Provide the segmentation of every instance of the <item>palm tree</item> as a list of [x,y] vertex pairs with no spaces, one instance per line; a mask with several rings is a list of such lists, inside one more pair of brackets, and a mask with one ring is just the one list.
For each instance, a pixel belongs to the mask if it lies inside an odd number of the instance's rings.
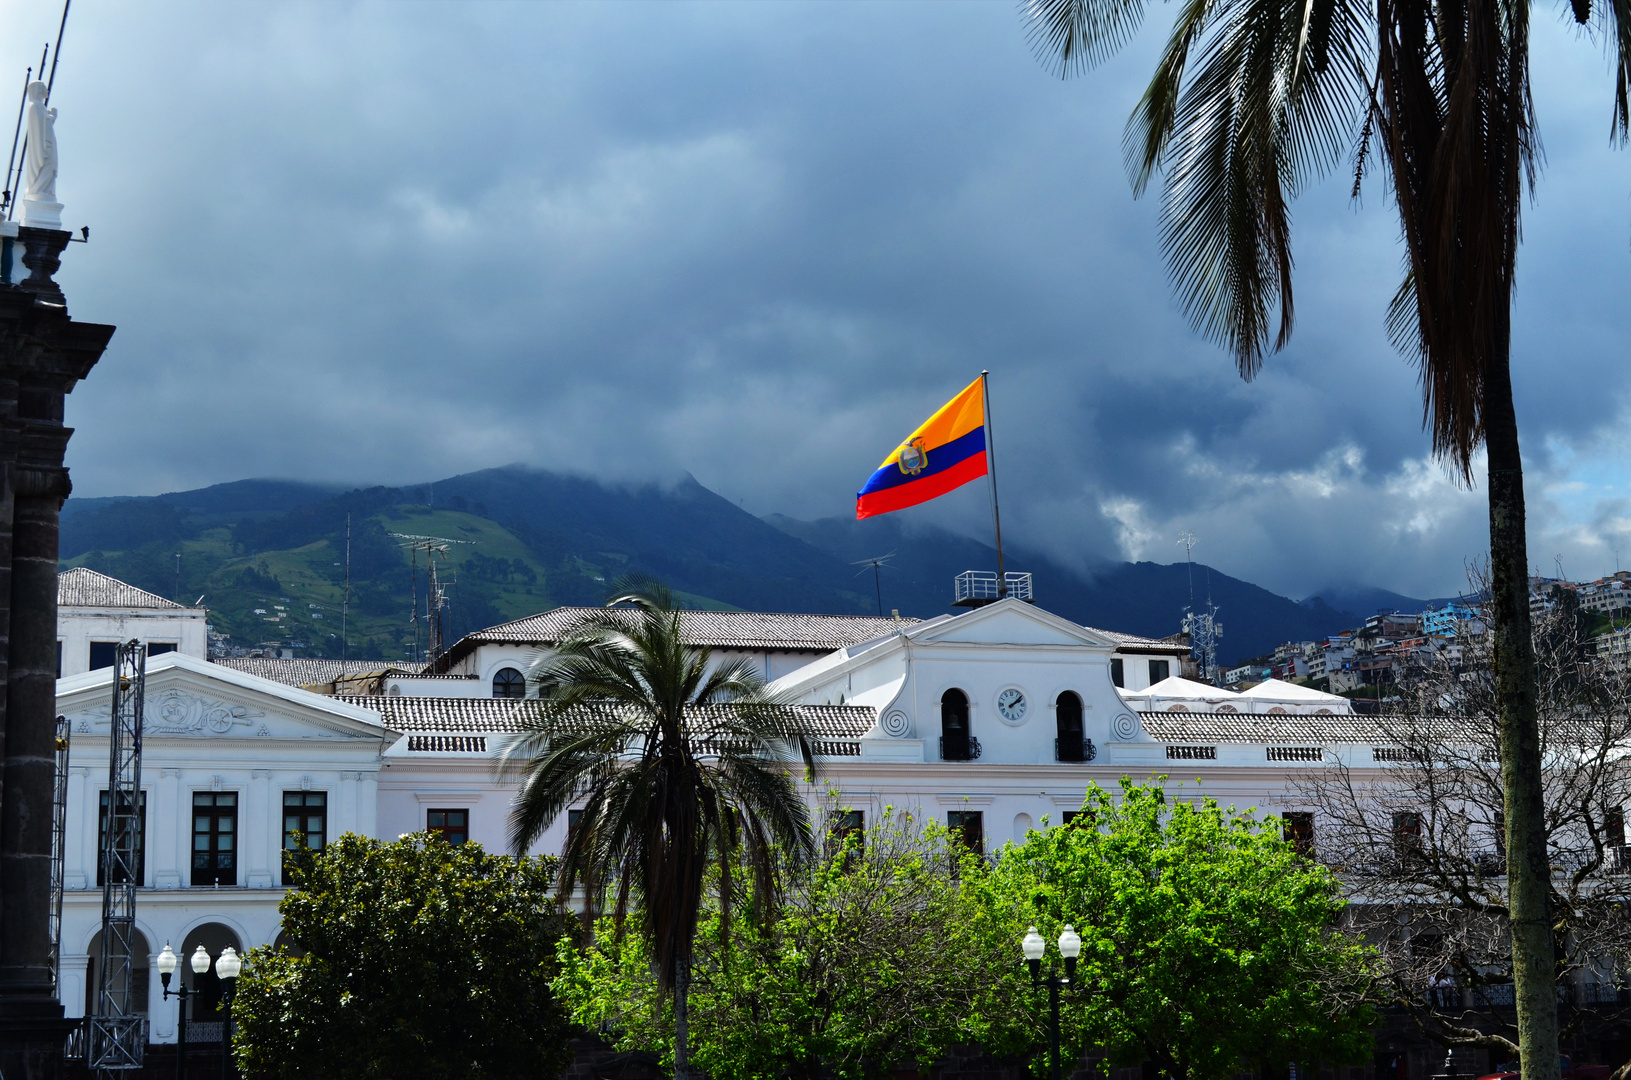
[[774,896],[781,867],[809,865],[816,851],[806,809],[790,767],[801,758],[805,777],[814,778],[813,738],[796,711],[770,693],[749,661],[714,662],[710,648],[688,646],[673,595],[654,581],[619,581],[609,602],[530,667],[529,678],[540,699],[500,763],[522,779],[510,819],[510,842],[520,854],[568,807],[582,806],[562,854],[559,888],[563,900],[581,883],[593,908],[608,891],[614,894],[618,925],[636,903],[655,956],[660,985],[674,995],[676,1079],[689,1077],[688,988],[695,933],[712,866],[722,909],[728,916],[740,872],[751,878],[754,899]]
[[[1285,346],[1294,324],[1289,204],[1302,188],[1353,150],[1355,195],[1374,151],[1381,156],[1405,239],[1404,275],[1386,316],[1391,339],[1420,367],[1424,412],[1436,453],[1470,484],[1479,446],[1486,450],[1490,535],[1490,593],[1508,852],[1509,904],[1522,1067],[1528,1080],[1556,1080],[1558,1073],[1555,963],[1547,907],[1549,876],[1543,817],[1522,469],[1510,378],[1510,312],[1522,193],[1535,179],[1535,124],[1528,78],[1528,0],[1183,0],[1156,71],[1129,121],[1124,142],[1136,192],[1163,171],[1162,241],[1169,268],[1191,322],[1232,352],[1243,378],[1257,373],[1273,326],[1273,350]],[[1126,42],[1142,22],[1145,0],[1022,0],[1034,49],[1063,77],[1098,61]],[[1631,119],[1631,1],[1569,0],[1573,20],[1607,41],[1615,77],[1611,138],[1624,144]]]

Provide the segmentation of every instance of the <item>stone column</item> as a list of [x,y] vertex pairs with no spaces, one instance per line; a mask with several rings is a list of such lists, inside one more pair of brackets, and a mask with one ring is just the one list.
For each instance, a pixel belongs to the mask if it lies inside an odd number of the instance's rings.
[[180,769],[164,767],[161,771],[154,805],[149,808],[148,828],[150,846],[149,863],[153,868],[152,879],[154,888],[172,890],[182,887],[183,877],[179,855],[180,832],[175,828],[164,828],[162,823],[185,819],[190,822],[190,807],[183,808],[180,803]]
[[64,888],[69,890],[90,888],[90,869],[94,866],[97,837],[96,801],[93,794],[87,802],[90,769],[83,767],[71,767],[67,797],[67,811],[70,823],[65,840]]
[[274,839],[279,837],[280,823],[273,821],[270,815],[270,770],[252,770],[247,800],[245,820],[240,826],[238,841],[247,860],[245,885],[251,889],[268,889],[273,887],[270,850]]
[[377,770],[359,773],[356,820],[351,830],[364,837],[377,838],[378,828],[378,785],[379,775]]
[[54,762],[58,513],[71,488],[63,459],[71,430],[62,425],[64,396],[98,362],[114,328],[71,321],[60,289],[52,279],[70,235],[63,231],[23,228],[19,232],[30,277],[19,286],[0,285],[0,470],[5,480],[0,512],[9,522],[10,548],[0,530],[0,564],[9,561],[9,582],[0,581],[10,612],[0,618],[4,641],[3,761],[0,765],[0,1077],[42,1080],[59,1075],[64,1037],[72,1026],[53,992],[48,927]]
[[343,771],[340,777],[341,781],[337,819],[339,826],[333,830],[336,836],[346,832],[362,833],[358,818],[358,787],[359,773],[354,771]]

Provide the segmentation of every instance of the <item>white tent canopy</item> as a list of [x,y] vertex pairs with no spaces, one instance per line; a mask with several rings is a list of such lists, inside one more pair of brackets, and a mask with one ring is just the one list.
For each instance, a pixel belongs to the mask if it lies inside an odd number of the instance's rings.
[[1220,701],[1237,698],[1242,696],[1234,691],[1174,676],[1163,680],[1142,691],[1123,692],[1122,697],[1129,698],[1204,701]]
[[1348,699],[1300,685],[1274,679],[1268,679],[1239,694],[1243,698],[1302,704],[1314,704],[1334,708],[1340,706],[1346,711],[1350,704]]

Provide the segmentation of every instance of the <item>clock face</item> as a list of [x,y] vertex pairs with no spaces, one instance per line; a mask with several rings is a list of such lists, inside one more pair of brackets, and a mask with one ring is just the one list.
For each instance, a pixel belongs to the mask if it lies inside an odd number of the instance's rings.
[[1011,688],[1003,691],[997,696],[996,707],[1003,719],[1011,723],[1019,723],[1025,715],[1027,708],[1027,701],[1022,691]]

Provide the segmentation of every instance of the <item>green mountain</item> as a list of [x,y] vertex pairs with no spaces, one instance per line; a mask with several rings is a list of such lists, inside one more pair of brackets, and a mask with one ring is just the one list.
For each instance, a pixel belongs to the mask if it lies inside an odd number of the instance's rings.
[[[426,565],[404,536],[430,536],[455,540],[437,566],[448,595],[447,638],[561,604],[597,604],[617,575],[636,571],[662,578],[694,606],[806,612],[934,614],[948,610],[953,575],[963,570],[994,568],[995,552],[983,543],[936,529],[907,529],[894,519],[800,521],[756,518],[688,477],[676,484],[613,484],[511,465],[410,487],[342,489],[288,481],[248,480],[153,497],[70,499],[62,511],[62,565],[87,566],[189,605],[201,596],[215,630],[243,648],[276,641],[304,655],[339,656],[348,517],[350,526],[349,656],[401,660],[425,646]],[[1087,575],[1020,546],[1008,551],[1008,568],[1033,572],[1038,603],[1079,622],[1158,637],[1175,632],[1190,594],[1185,565],[1108,564]],[[1282,640],[1315,637],[1356,621],[1318,599],[1302,604],[1197,565],[1197,596],[1207,575],[1226,630],[1224,658],[1257,655]],[[894,552],[877,574],[857,561]]]

